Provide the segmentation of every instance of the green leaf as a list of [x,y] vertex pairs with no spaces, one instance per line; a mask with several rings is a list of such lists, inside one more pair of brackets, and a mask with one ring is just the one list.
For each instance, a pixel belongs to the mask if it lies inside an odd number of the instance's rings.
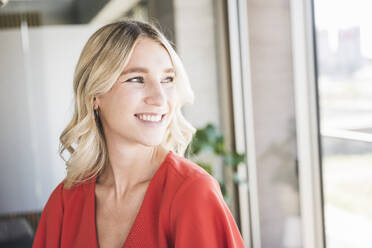
[[[196,133],[193,136],[192,140],[187,148],[187,155],[193,156],[198,154],[204,151],[212,152],[217,156],[223,158],[223,162],[224,166],[232,166],[233,174],[233,182],[237,184],[248,181],[246,180],[239,180],[236,172],[237,166],[241,163],[246,163],[246,155],[242,153],[238,153],[226,151],[224,137],[219,131],[213,123],[209,123],[203,128],[197,129]],[[212,167],[210,163],[203,161],[197,161],[196,163],[211,175],[213,175]],[[219,182],[222,193],[227,204],[229,205],[230,198],[227,194],[226,186],[223,182]]]
[[211,165],[207,163],[200,161],[198,161],[197,164],[205,170],[211,175],[213,176],[213,170]]

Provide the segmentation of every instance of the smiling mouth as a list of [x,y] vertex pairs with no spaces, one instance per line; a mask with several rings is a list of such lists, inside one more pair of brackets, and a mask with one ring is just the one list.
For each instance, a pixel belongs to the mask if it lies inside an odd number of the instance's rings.
[[158,121],[145,120],[140,118],[139,117],[137,114],[134,114],[135,117],[140,120],[143,121],[151,123],[151,122],[156,123],[162,122],[164,118],[166,115],[167,114],[162,114],[161,117],[162,118]]

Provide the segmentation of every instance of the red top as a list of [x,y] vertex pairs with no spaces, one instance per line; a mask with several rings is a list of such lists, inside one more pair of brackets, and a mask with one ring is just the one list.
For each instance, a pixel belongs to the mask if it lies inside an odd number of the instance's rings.
[[[243,248],[244,246],[242,238],[235,222],[222,196],[218,182],[203,169],[189,160],[170,151],[163,162],[157,170],[150,182],[144,197],[142,204],[125,242],[123,248],[151,247],[202,248],[234,247]],[[58,185],[51,195],[43,210],[34,241],[33,247],[45,247],[49,248],[60,247],[87,247],[98,248],[95,220],[95,177],[91,180],[68,189],[63,189],[63,181]]]

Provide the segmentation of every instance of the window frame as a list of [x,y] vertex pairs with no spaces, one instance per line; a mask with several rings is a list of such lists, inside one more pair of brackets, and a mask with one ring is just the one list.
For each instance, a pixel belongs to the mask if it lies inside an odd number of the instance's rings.
[[296,124],[299,173],[300,202],[302,225],[302,239],[304,248],[325,248],[324,218],[322,186],[321,159],[320,137],[319,126],[319,113],[317,89],[317,77],[315,39],[315,29],[313,5],[313,0],[290,0],[291,14],[292,42],[293,70],[293,74],[295,90]]

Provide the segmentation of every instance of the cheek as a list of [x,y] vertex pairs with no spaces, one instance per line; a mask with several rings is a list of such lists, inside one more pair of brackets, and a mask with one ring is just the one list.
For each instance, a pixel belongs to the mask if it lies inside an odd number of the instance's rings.
[[169,123],[174,117],[174,116],[177,104],[178,98],[177,92],[175,88],[174,89],[170,89],[166,94],[167,94],[169,108],[170,114],[169,119]]
[[136,103],[137,103],[138,99],[139,98],[138,93],[127,91],[121,91],[123,92],[118,92],[115,94],[107,95],[102,103],[102,110],[106,119],[109,120],[113,121],[126,117],[132,113]]
[[168,101],[169,102],[174,105],[177,98],[177,92],[175,87],[171,87],[173,88],[166,89],[166,93]]

